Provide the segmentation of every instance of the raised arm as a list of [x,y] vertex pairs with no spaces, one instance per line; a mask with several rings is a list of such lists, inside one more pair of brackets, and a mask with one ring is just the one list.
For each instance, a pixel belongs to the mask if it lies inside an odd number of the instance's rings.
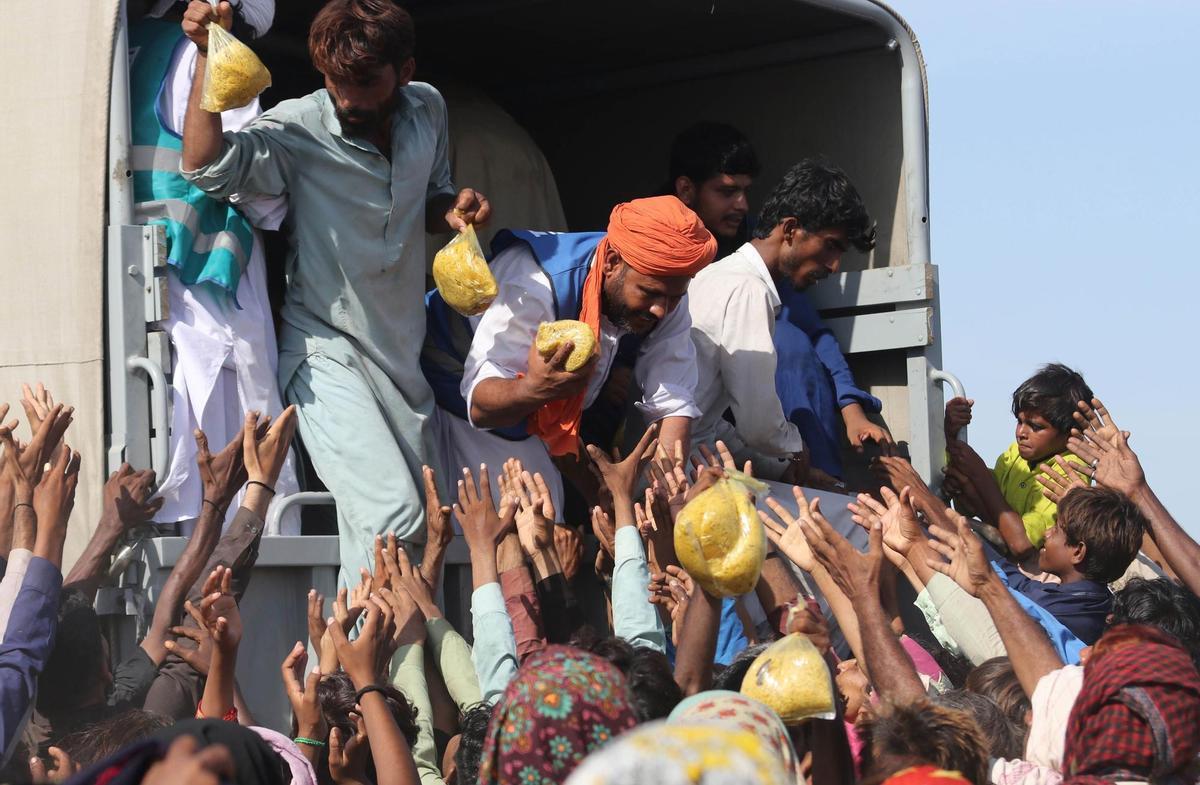
[[140,645],[156,665],[161,664],[168,653],[164,643],[170,628],[179,614],[179,610],[187,592],[200,576],[219,539],[227,507],[246,479],[243,456],[243,436],[240,431],[215,457],[209,452],[207,437],[198,429],[195,434],[198,449],[197,462],[203,488],[203,500],[196,526],[188,543],[165,582],[157,601],[150,628]]
[[103,490],[103,507],[100,520],[91,539],[65,580],[64,587],[79,589],[94,597],[106,574],[113,549],[125,532],[152,519],[163,503],[163,498],[153,498],[156,477],[152,470],[134,471],[127,462],[109,476]]
[[1165,507],[1147,481],[1139,459],[1129,445],[1129,433],[1119,429],[1101,402],[1095,398],[1090,405],[1080,401],[1080,413],[1076,419],[1081,427],[1073,429],[1067,447],[1091,466],[1083,471],[1089,472],[1095,482],[1123,493],[1133,501],[1150,523],[1149,533],[1170,568],[1192,593],[1200,593],[1200,544],[1193,540]]
[[981,543],[962,516],[956,516],[955,531],[936,525],[929,528],[935,539],[930,546],[946,559],[929,558],[928,563],[931,568],[953,580],[967,592],[983,601],[998,631],[1020,682],[1027,695],[1032,695],[1038,681],[1045,675],[1064,665],[1043,630],[1021,607],[990,565]]
[[550,401],[570,398],[585,391],[597,363],[595,356],[576,371],[566,371],[566,362],[575,345],[568,341],[563,343],[549,359],[544,359],[532,343],[530,347],[527,370],[524,376],[512,379],[495,377],[483,379],[475,386],[470,399],[470,417],[473,424],[481,428],[509,427],[520,422]]
[[366,608],[365,621],[356,640],[351,644],[336,619],[328,619],[329,631],[333,637],[343,668],[352,681],[365,723],[377,775],[377,785],[418,785],[420,780],[411,751],[389,708],[378,680],[378,665],[381,651],[387,644],[388,630],[383,622],[379,605],[371,601]]
[[926,693],[914,666],[892,629],[891,622],[880,601],[880,573],[883,559],[882,526],[877,522],[870,528],[868,553],[864,554],[858,551],[828,523],[820,512],[818,499],[809,504],[809,516],[802,519],[802,530],[814,555],[849,600],[857,616],[865,660],[873,683],[881,695],[899,703],[909,703],[923,698]]
[[233,18],[232,6],[223,0],[215,8],[206,0],[192,0],[185,12],[182,23],[183,32],[196,46],[198,50],[194,76],[186,111],[183,136],[182,169],[190,171],[199,169],[215,160],[222,148],[222,124],[220,114],[206,111],[200,108],[207,62],[208,32],[207,27],[210,22],[219,22],[226,30],[231,29]]

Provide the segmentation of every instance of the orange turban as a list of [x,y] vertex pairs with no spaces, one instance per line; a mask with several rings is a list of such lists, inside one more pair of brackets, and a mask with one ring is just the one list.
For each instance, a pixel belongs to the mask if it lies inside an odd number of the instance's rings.
[[[610,247],[615,249],[625,263],[641,274],[658,277],[693,276],[714,260],[717,250],[717,242],[695,213],[674,196],[662,196],[635,200],[617,205],[611,213],[607,234],[599,243],[584,285],[579,319],[591,327],[599,345],[602,302],[603,262]],[[552,456],[578,455],[578,434],[584,406],[584,392],[572,398],[547,402],[529,418],[529,430],[543,440]]]

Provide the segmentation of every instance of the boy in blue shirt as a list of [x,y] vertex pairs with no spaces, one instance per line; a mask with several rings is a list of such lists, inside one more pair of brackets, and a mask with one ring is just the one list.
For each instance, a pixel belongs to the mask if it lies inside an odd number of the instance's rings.
[[1107,585],[1120,578],[1137,555],[1147,522],[1134,503],[1121,493],[1104,487],[1073,488],[1058,506],[1057,523],[1047,531],[1037,559],[1041,570],[1060,579],[1058,584],[1027,577],[1012,561],[993,559],[1009,587],[1027,597],[1052,614],[1085,644],[1092,645],[1100,637],[1112,608],[1112,594]]

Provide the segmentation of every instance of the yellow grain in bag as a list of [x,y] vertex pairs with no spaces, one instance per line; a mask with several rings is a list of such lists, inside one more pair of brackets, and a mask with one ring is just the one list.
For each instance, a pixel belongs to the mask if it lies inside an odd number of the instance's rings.
[[794,724],[810,718],[831,719],[836,716],[833,681],[824,658],[807,637],[798,633],[792,633],[773,643],[754,660],[742,683],[740,692],[770,706],[786,724]]
[[462,316],[473,316],[483,313],[497,296],[498,287],[485,258],[472,225],[468,224],[465,229],[458,234],[435,255],[432,272],[436,286],[445,302]]
[[752,495],[754,491],[761,493],[766,488],[762,483],[739,472],[728,471],[729,479],[723,479],[691,500],[680,512],[675,522],[674,541],[676,552],[682,566],[710,595],[724,597],[741,595],[755,589],[766,553],[766,540]]
[[252,50],[227,31],[216,21],[207,26],[209,38],[206,69],[201,98],[200,108],[210,112],[221,112],[247,105],[272,83],[270,72]]

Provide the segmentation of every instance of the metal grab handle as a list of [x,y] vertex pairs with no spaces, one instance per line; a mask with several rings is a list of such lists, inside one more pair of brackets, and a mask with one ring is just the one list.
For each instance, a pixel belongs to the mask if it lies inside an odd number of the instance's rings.
[[334,505],[335,501],[332,493],[310,491],[292,494],[276,498],[270,507],[264,527],[264,531],[278,531],[279,522],[284,514],[293,506],[322,505]]
[[[934,369],[930,371],[930,378],[932,382],[948,384],[951,388],[955,397],[967,398],[964,386],[957,376],[949,372],[942,370]],[[967,427],[965,426],[960,430],[957,438],[966,444],[967,440]]]
[[163,482],[169,469],[170,452],[167,392],[168,388],[164,372],[158,363],[145,357],[132,356],[127,359],[127,367],[130,371],[141,370],[147,374],[151,383],[151,421],[158,440],[158,450],[152,443],[152,466],[158,483]]

